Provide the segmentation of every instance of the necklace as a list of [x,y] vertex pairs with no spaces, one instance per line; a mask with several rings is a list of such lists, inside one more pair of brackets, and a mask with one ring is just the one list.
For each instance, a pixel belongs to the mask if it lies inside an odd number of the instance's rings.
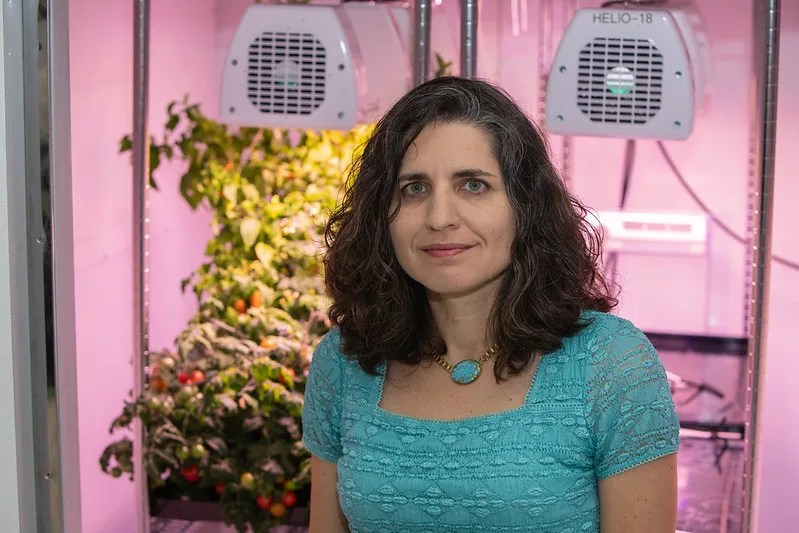
[[435,350],[431,352],[432,359],[451,375],[451,379],[456,383],[462,385],[467,385],[477,380],[481,373],[483,364],[487,361],[496,353],[498,346],[494,345],[485,352],[478,360],[470,359],[463,360],[455,365],[450,364]]

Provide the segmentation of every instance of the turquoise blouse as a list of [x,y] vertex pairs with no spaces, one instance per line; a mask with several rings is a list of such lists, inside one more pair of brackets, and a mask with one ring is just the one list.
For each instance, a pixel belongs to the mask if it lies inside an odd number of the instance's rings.
[[523,405],[511,410],[452,421],[418,419],[392,413],[379,407],[384,375],[367,375],[356,362],[340,353],[340,332],[333,328],[316,348],[310,370],[303,413],[303,442],[312,455],[337,464],[339,502],[353,533],[415,532],[599,532],[599,503],[597,481],[679,450],[679,425],[663,365],[645,335],[628,321],[605,313],[585,312],[589,325],[571,338],[564,339],[562,348],[543,357]]

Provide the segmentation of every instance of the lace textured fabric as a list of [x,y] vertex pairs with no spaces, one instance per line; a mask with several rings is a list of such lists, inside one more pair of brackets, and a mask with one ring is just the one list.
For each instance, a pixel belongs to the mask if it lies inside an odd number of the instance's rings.
[[340,334],[335,328],[321,341],[312,360],[303,413],[303,441],[308,450],[319,458],[337,464],[339,502],[353,533],[435,532],[458,531],[584,533],[599,532],[599,504],[597,481],[679,450],[679,425],[663,365],[646,336],[629,322],[609,314],[586,311],[583,318],[590,323],[576,336],[564,340],[561,349],[543,357],[524,404],[516,409],[452,421],[417,419],[393,413],[379,407],[384,375],[370,376],[352,359],[340,353]]

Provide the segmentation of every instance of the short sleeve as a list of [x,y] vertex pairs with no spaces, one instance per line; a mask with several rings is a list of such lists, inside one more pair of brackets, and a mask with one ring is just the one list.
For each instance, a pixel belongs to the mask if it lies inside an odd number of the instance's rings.
[[598,479],[604,479],[663,456],[677,452],[679,445],[679,423],[665,370],[653,346],[643,333],[628,321],[605,314],[599,327],[595,329],[595,337],[586,375],[586,419],[593,436],[595,470]]
[[340,437],[341,402],[340,393],[342,386],[342,356],[340,352],[340,337],[338,330],[334,328],[320,342],[313,354],[306,386],[302,416],[303,436],[303,444],[310,453],[328,462],[336,462],[342,453]]

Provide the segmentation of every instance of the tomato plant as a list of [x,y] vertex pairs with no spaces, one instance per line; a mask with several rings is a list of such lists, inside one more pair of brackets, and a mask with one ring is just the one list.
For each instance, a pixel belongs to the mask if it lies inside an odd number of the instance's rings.
[[[152,174],[168,159],[180,159],[184,164],[178,190],[192,209],[202,205],[210,211],[214,232],[205,249],[205,260],[182,282],[182,289],[195,294],[198,308],[171,348],[150,353],[149,389],[126,403],[110,428],[126,432],[106,447],[100,459],[101,468],[114,478],[133,473],[130,431],[133,420],[140,419],[144,427],[144,457],[150,495],[154,498],[220,501],[227,521],[241,531],[263,531],[287,520],[287,509],[309,503],[309,455],[301,443],[300,424],[307,372],[313,348],[331,326],[325,314],[329,303],[324,296],[322,248],[326,218],[336,204],[354,154],[367,138],[369,127],[347,132],[299,132],[252,128],[230,128],[205,116],[198,105],[186,101],[170,103],[163,135],[151,139]],[[122,139],[123,152],[129,150],[129,139]]]

